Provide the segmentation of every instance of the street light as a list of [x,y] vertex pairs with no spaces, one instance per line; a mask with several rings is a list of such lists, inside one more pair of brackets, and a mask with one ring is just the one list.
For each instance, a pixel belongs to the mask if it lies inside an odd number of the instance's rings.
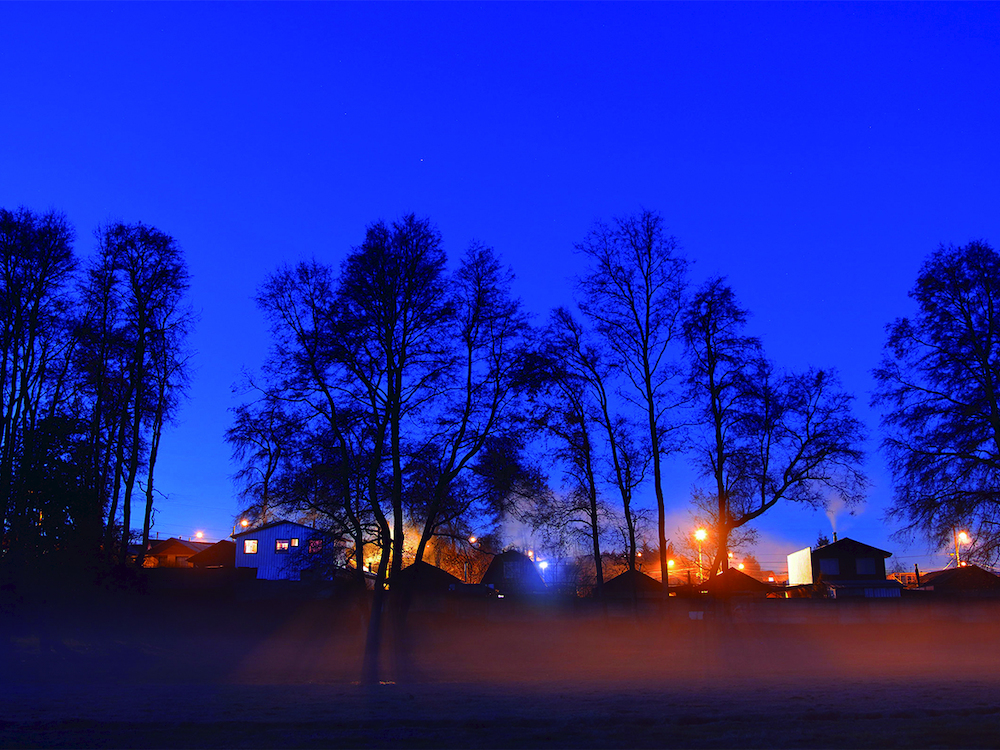
[[955,547],[956,567],[961,567],[962,565],[960,558],[960,544],[969,544],[970,538],[967,533],[964,531],[959,532],[953,528],[955,543]]
[[702,543],[707,537],[707,531],[703,528],[698,528],[695,533],[695,537],[698,542],[698,555],[699,577],[699,583],[704,580],[702,553]]
[[670,573],[676,562],[672,559],[668,559],[667,564],[668,572],[667,581],[667,585],[669,588]]

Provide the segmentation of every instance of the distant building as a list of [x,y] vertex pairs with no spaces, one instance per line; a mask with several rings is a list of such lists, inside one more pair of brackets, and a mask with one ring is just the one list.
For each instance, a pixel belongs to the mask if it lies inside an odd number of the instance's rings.
[[186,568],[191,567],[190,558],[212,546],[210,542],[187,541],[177,538],[169,538],[169,539],[151,542],[144,559],[143,566],[147,568]]
[[919,590],[933,593],[938,596],[1000,598],[1000,577],[989,571],[972,564],[964,564],[960,567],[920,574]]
[[193,568],[235,568],[236,543],[228,540],[221,540],[189,558],[188,562]]
[[494,557],[481,582],[488,585],[492,584],[496,590],[505,595],[518,595],[542,593],[546,591],[546,586],[533,561],[522,553],[512,549]]
[[236,543],[235,562],[236,568],[256,568],[258,580],[301,580],[303,574],[314,569],[328,557],[329,548],[334,544],[326,533],[295,522],[280,520],[233,534]]
[[660,600],[663,595],[661,582],[641,572],[627,570],[619,575],[604,582],[603,589],[603,595],[610,599],[631,599],[633,592],[633,587],[637,599],[647,599]]
[[788,555],[789,587],[813,587],[814,591],[831,598],[898,598],[903,587],[896,581],[886,580],[885,559],[891,556],[890,552],[847,538],[813,549],[807,548]]

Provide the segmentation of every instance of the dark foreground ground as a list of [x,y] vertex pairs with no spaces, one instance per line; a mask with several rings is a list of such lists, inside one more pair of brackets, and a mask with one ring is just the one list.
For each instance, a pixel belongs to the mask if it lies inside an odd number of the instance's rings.
[[636,617],[581,608],[454,608],[414,613],[408,679],[366,688],[358,684],[363,622],[356,608],[332,601],[237,599],[202,594],[198,600],[175,594],[55,600],[5,609],[0,640],[0,747],[512,747],[1000,747],[1000,608],[967,604],[937,609],[921,604],[879,602],[853,607],[804,602],[766,602],[729,613],[688,614],[689,604],[678,604],[665,618],[652,611]]

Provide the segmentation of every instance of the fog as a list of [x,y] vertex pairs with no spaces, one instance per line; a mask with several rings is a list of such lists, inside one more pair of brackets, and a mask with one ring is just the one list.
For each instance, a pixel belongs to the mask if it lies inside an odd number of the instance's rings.
[[380,686],[357,685],[365,629],[360,607],[346,602],[267,599],[222,601],[139,596],[71,609],[58,602],[4,614],[0,746],[275,747],[327,746],[578,747],[773,747],[994,746],[1000,729],[1000,642],[995,625],[1000,608],[993,602],[767,600],[731,605],[694,600],[671,600],[666,611],[647,601],[637,614],[626,604],[604,608],[591,601],[568,601],[558,606],[511,601],[417,600],[410,615],[405,663],[398,663],[387,643]]

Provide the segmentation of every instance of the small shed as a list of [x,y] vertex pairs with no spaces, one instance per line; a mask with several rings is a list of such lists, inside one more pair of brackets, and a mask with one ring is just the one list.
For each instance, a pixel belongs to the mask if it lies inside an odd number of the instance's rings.
[[146,552],[143,566],[149,568],[191,568],[190,558],[213,545],[209,542],[202,542],[188,541],[178,538],[169,538],[169,539],[152,542]]
[[728,569],[709,579],[698,587],[699,592],[715,598],[764,598],[776,592],[774,587],[758,580],[735,568]]
[[633,586],[638,599],[662,599],[662,587],[661,582],[637,570],[627,570],[603,583],[603,596],[612,599],[632,599]]
[[390,587],[396,586],[408,588],[413,593],[419,595],[446,595],[455,584],[462,584],[461,580],[453,575],[439,568],[424,561],[420,561],[402,569],[394,580],[389,581]]
[[532,560],[522,553],[515,550],[509,550],[494,557],[482,579],[481,583],[494,586],[497,590],[505,595],[523,595],[544,593],[546,589],[543,579]]
[[236,543],[228,540],[221,540],[216,543],[192,556],[188,560],[189,564],[196,568],[235,568],[236,548]]
[[963,564],[962,566],[921,574],[919,590],[933,593],[937,595],[975,598],[980,597],[1000,597],[1000,576],[973,564]]

